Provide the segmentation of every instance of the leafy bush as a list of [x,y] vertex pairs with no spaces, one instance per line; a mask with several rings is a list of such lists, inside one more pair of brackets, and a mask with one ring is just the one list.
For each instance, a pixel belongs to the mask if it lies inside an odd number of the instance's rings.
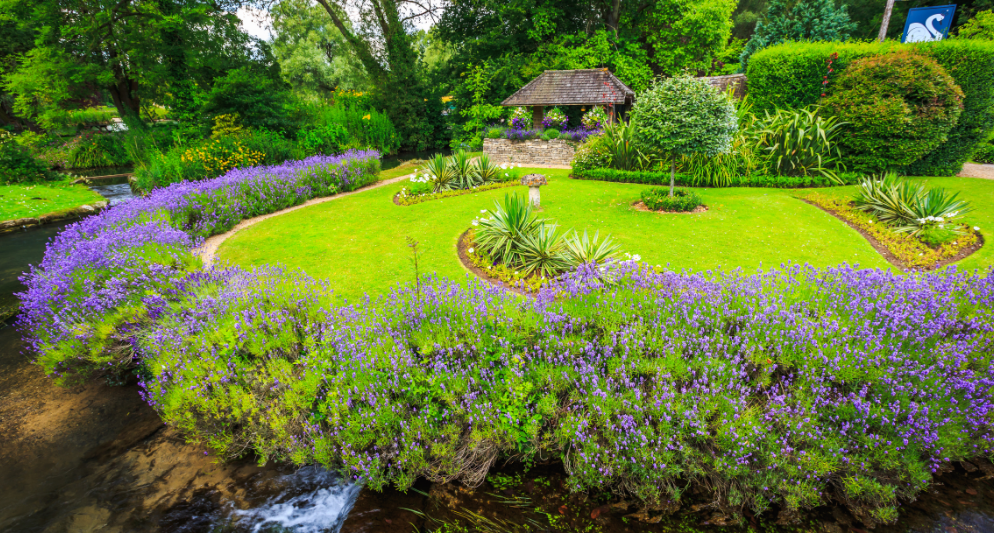
[[651,211],[680,212],[689,212],[704,204],[703,200],[693,191],[676,189],[673,192],[671,197],[667,189],[659,188],[645,189],[641,194],[642,201]]
[[766,112],[763,118],[756,121],[749,134],[755,141],[755,147],[764,159],[766,171],[779,176],[804,176],[815,174],[823,176],[833,181],[837,181],[836,167],[841,164],[837,141],[842,125],[836,117],[822,117],[817,109],[779,110],[772,114]]
[[977,12],[975,16],[959,27],[957,35],[962,38],[975,39],[994,40],[994,11],[990,10]]
[[308,125],[299,130],[297,134],[297,142],[301,150],[306,153],[328,155],[341,152],[347,149],[350,140],[348,131],[340,124],[332,123],[321,125]]
[[506,129],[507,128],[493,127],[488,129],[485,135],[487,139],[488,138],[493,139],[497,139],[504,138]]
[[786,42],[809,41],[846,41],[857,28],[856,22],[851,22],[845,5],[838,6],[831,0],[811,0],[804,2],[791,2],[787,0],[771,0],[767,8],[766,16],[757,22],[754,32],[739,56],[739,61],[743,67],[747,66],[752,55],[761,50],[770,46]]
[[101,134],[95,134],[91,132],[86,132],[79,135],[65,145],[67,168],[72,169],[97,168],[101,167],[124,166],[133,163],[124,144],[127,135],[115,133]]
[[[761,174],[741,175],[735,175],[723,186],[734,187],[793,188],[826,187],[841,184],[850,185],[858,183],[862,176],[854,173],[839,173],[837,182],[820,175],[798,176],[781,176]],[[594,168],[580,173],[574,171],[572,177],[579,179],[651,185],[667,185],[670,181],[670,173],[666,171],[651,170],[645,171],[626,171],[609,168]],[[684,174],[677,174],[675,178],[675,184],[683,186],[699,186],[698,181],[692,176]]]
[[218,177],[235,168],[243,168],[258,165],[266,162],[266,154],[250,148],[243,137],[235,136],[226,136],[206,139],[187,146],[175,147],[167,151],[154,154],[148,163],[135,170],[136,188],[146,191],[183,181],[191,181],[208,179]]
[[5,184],[52,180],[57,179],[57,175],[50,171],[47,164],[33,156],[30,151],[14,141],[10,135],[0,129],[0,183]]
[[866,172],[876,172],[904,167],[918,160],[944,143],[948,133],[956,124],[962,111],[963,93],[946,71],[931,58],[909,51],[896,51],[891,53],[856,60],[839,76],[832,88],[832,94],[824,100],[825,109],[842,121],[840,142],[847,162],[856,169]]
[[908,181],[899,179],[893,174],[878,178],[871,177],[861,181],[853,199],[855,207],[876,217],[880,222],[892,226],[895,232],[918,236],[924,233],[933,233],[935,229],[948,231],[959,234],[964,232],[957,228],[955,221],[972,210],[965,201],[957,200],[958,193],[951,194],[943,188],[933,188],[926,191],[925,185],[916,185]]
[[609,167],[612,162],[612,149],[610,145],[611,141],[607,135],[601,134],[589,138],[587,142],[579,146],[574,153],[574,157],[571,163],[571,169],[574,174],[582,174],[592,169]]
[[955,175],[981,143],[985,143],[994,129],[994,84],[989,83],[994,76],[994,42],[977,39],[946,39],[941,41],[908,45],[893,42],[879,43],[789,43],[768,48],[752,56],[748,72],[750,96],[759,112],[780,108],[801,108],[818,103],[822,95],[832,95],[834,81],[856,59],[888,53],[893,50],[912,50],[932,58],[948,72],[963,92],[963,111],[956,126],[948,134],[948,140],[923,158],[904,169],[905,173],[924,176]]
[[250,128],[267,129],[295,136],[297,125],[291,103],[292,96],[287,85],[281,81],[271,78],[267,73],[246,67],[230,70],[222,77],[215,79],[203,105],[203,113],[212,117],[220,115],[236,115],[243,125]]
[[375,149],[385,154],[395,153],[400,148],[400,139],[392,123],[387,115],[371,108],[336,103],[336,105],[322,108],[314,120],[314,124],[327,126],[334,125],[343,126],[348,133],[348,140],[342,147],[350,149],[363,149],[368,148]]
[[542,134],[541,139],[546,140],[552,140],[560,138],[560,131],[553,129],[546,129]]
[[611,124],[604,129],[604,136],[609,153],[610,167],[622,170],[644,170],[657,165],[659,158],[656,154],[648,150],[646,146],[640,143],[638,135],[639,127],[634,121],[630,122],[619,121]]
[[971,159],[979,163],[994,163],[994,144],[983,144],[974,153]]

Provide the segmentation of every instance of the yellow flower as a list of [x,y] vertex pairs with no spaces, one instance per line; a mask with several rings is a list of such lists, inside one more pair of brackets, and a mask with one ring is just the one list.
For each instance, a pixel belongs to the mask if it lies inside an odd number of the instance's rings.
[[367,114],[361,118],[364,120],[370,120],[371,116],[371,114]]

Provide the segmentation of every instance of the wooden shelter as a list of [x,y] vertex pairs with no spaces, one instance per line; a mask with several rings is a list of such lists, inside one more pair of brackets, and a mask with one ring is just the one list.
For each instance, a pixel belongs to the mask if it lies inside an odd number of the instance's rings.
[[520,106],[533,108],[533,128],[540,128],[544,115],[544,106],[568,105],[605,106],[612,121],[619,106],[629,106],[634,100],[635,93],[606,68],[598,69],[566,70],[547,70],[502,102],[503,106]]

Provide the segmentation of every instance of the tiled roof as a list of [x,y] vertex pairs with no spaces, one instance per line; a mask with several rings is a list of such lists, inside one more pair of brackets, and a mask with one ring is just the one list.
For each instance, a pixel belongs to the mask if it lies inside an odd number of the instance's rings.
[[634,92],[606,69],[564,70],[547,70],[501,103],[505,106],[574,105],[622,104],[634,98]]

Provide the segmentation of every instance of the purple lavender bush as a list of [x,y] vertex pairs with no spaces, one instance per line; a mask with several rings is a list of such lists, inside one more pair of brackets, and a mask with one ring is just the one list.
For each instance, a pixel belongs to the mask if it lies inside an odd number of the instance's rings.
[[148,306],[172,293],[179,280],[199,270],[200,264],[191,251],[206,237],[226,231],[243,219],[290,207],[313,197],[351,190],[376,180],[380,155],[374,151],[351,151],[338,156],[317,156],[281,165],[235,169],[216,179],[177,183],[119,205],[67,227],[48,244],[43,261],[21,278],[28,290],[19,294],[22,312],[18,324],[45,371],[63,383],[96,373],[113,372],[130,366],[132,336],[149,320]]
[[192,275],[154,307],[155,319],[133,337],[141,362],[145,396],[165,420],[229,458],[251,450],[263,460],[323,464],[379,488],[391,483],[408,488],[418,477],[478,484],[498,457],[561,457],[574,490],[612,490],[655,507],[676,508],[684,491],[704,487],[727,515],[758,514],[776,505],[788,518],[814,506],[842,503],[867,525],[894,521],[900,500],[914,498],[952,461],[991,456],[991,388],[994,383],[994,275],[968,275],[955,270],[902,276],[884,271],[790,267],[751,276],[659,273],[630,262],[599,269],[587,267],[554,283],[528,304],[484,282],[458,283],[432,278],[417,288],[400,288],[376,301],[341,307],[331,305],[329,288],[296,272],[224,270]]

